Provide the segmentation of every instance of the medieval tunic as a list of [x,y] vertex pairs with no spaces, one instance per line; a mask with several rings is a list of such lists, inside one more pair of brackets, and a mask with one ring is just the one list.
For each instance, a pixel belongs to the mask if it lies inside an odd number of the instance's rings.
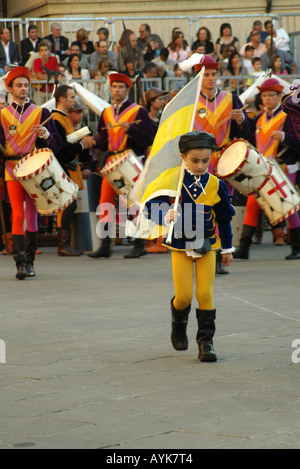
[[[255,130],[255,145],[259,152],[267,158],[276,158],[288,175],[294,185],[298,166],[297,161],[299,161],[299,147],[300,143],[295,135],[292,123],[289,116],[283,110],[280,104],[270,116],[267,112],[260,113],[253,121],[253,130]],[[252,226],[257,226],[258,220],[258,216],[261,210],[259,205],[254,195],[248,196],[244,224]],[[288,218],[289,228],[294,228],[300,226],[299,218],[297,213]],[[270,138],[272,131],[284,131],[284,138],[283,142],[279,142],[279,140]],[[287,147],[287,149],[278,159],[277,155]]]
[[[186,169],[181,192],[180,205],[181,216],[174,225],[172,240],[171,244],[166,246],[173,250],[178,250],[183,251],[192,250],[196,240],[187,238],[184,227],[187,226],[185,218],[187,213],[190,218],[189,222],[193,232],[196,233],[197,211],[202,212],[202,217],[197,219],[203,222],[203,237],[209,240],[212,250],[218,250],[222,244],[223,250],[232,248],[232,233],[230,224],[232,217],[235,213],[234,207],[230,203],[228,197],[228,190],[226,184],[215,176],[207,172],[200,177],[199,184],[195,183],[195,177]],[[157,225],[165,225],[164,219],[167,212],[167,207],[171,208],[172,201],[166,196],[160,196],[146,203],[148,215]],[[218,223],[219,233],[219,237],[216,233],[216,223]],[[179,167],[173,171],[180,171]]]
[[232,140],[235,138],[249,138],[251,128],[249,120],[245,110],[244,113],[244,121],[240,124],[228,118],[232,109],[240,109],[244,106],[237,95],[217,89],[216,93],[213,99],[209,100],[206,95],[201,92],[199,98],[194,125],[194,130],[204,131],[213,134],[215,137],[217,146],[217,150],[213,153],[209,170],[210,172],[214,173],[217,163],[218,158],[220,155],[220,150]]
[[[50,148],[54,154],[58,152],[62,144],[62,142],[56,130],[54,123],[50,120],[45,125],[50,134],[49,138],[46,140],[39,138],[34,134],[22,143],[22,140],[31,132],[31,128],[35,125],[39,125],[50,116],[48,109],[38,107],[29,101],[23,107],[14,102],[10,105],[1,111],[0,134],[0,142],[5,148],[8,157],[13,157],[17,155],[24,156],[32,151],[36,148]],[[19,161],[7,159],[5,163],[6,168],[5,181],[14,180],[13,169]]]
[[[133,103],[129,100],[125,100],[121,105],[117,113],[113,105],[103,111],[98,126],[96,139],[96,147],[103,151],[107,151],[109,155],[107,161],[108,162],[114,158],[114,154],[121,152],[127,149],[132,149],[137,156],[146,156],[148,147],[152,145],[154,137],[153,128],[150,119],[146,110],[140,106]],[[100,203],[109,203],[114,204],[116,193],[104,177],[101,188]],[[116,125],[121,122],[132,122],[137,120],[142,120],[139,124],[132,124],[126,133],[121,126],[112,128],[108,131],[107,127]]]

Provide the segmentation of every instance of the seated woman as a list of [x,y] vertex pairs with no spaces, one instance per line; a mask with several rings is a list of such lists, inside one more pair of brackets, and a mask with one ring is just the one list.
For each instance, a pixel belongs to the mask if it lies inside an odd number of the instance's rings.
[[169,53],[169,58],[177,63],[181,62],[185,60],[190,56],[191,50],[184,39],[184,35],[181,31],[177,31],[174,35],[172,42],[170,43],[168,47]]
[[88,70],[86,69],[82,69],[80,65],[80,56],[77,54],[70,54],[65,74],[66,79],[70,81],[74,79],[78,80],[82,80],[82,85],[88,88],[89,83],[83,81],[91,80],[90,79],[90,74]]
[[89,41],[89,38],[88,33],[84,28],[80,28],[77,32],[76,35],[76,39],[79,44],[80,44],[83,54],[87,55],[91,55],[95,50],[94,46],[92,41]]
[[220,61],[224,59],[223,54],[224,47],[227,45],[230,46],[234,46],[238,51],[239,49],[239,41],[237,37],[233,36],[232,31],[231,25],[228,23],[223,23],[220,28],[220,37],[217,39],[216,44],[215,51],[217,56]]
[[197,38],[195,42],[194,42],[192,46],[192,50],[196,50],[198,44],[200,43],[205,45],[205,55],[214,55],[215,50],[213,42],[211,40],[211,32],[204,26],[197,31]]
[[[240,54],[237,52],[233,52],[229,57],[228,66],[224,72],[224,76],[237,76],[246,75],[246,72],[244,70],[242,60]],[[225,80],[224,87],[229,88],[232,93],[236,94],[240,94],[244,91],[245,87],[245,79],[233,79],[229,80]]]

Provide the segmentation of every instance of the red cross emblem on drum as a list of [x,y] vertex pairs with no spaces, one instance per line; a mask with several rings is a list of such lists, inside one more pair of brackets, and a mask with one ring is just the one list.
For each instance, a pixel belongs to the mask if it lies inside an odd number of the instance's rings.
[[270,178],[273,182],[275,185],[275,187],[269,191],[268,192],[269,195],[271,195],[278,191],[280,192],[282,196],[286,199],[288,196],[286,192],[284,192],[283,187],[287,185],[287,182],[284,180],[280,183],[277,181],[275,177],[271,175]]

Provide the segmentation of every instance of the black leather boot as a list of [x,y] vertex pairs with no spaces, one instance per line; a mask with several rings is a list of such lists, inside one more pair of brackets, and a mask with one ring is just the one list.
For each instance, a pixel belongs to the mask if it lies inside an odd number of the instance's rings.
[[26,242],[25,247],[26,245],[25,255],[27,263],[27,276],[30,277],[35,277],[36,274],[34,269],[34,265],[35,257],[37,246],[37,237],[38,233],[36,232],[28,232],[27,230],[26,235]]
[[256,229],[255,227],[248,225],[243,225],[242,231],[241,235],[239,248],[235,251],[233,253],[233,258],[238,259],[249,259],[249,251],[252,241],[252,236],[253,236]]
[[196,314],[198,325],[198,330],[196,338],[197,343],[199,348],[199,352],[198,357],[201,362],[217,362],[217,357],[213,347],[213,339],[215,332],[215,328],[216,310],[204,310],[196,309]]
[[89,257],[94,258],[102,258],[100,257],[109,258],[111,255],[111,253],[112,239],[108,238],[104,238],[101,242],[101,244],[98,250],[93,252],[89,254]]
[[12,235],[13,245],[13,256],[16,263],[17,269],[16,279],[22,280],[26,278],[27,276],[27,264],[25,256],[25,236],[21,235]]
[[216,274],[227,274],[229,273],[225,268],[222,262],[222,257],[221,252],[217,252],[216,255]]
[[190,304],[187,309],[183,310],[176,310],[173,305],[174,297],[171,301],[172,323],[171,341],[173,346],[175,350],[179,351],[188,350],[188,338],[186,334],[187,327],[188,323],[188,318],[191,308]]
[[127,254],[123,257],[128,259],[131,258],[138,258],[142,256],[145,256],[147,253],[145,246],[146,242],[144,239],[135,239],[134,246],[132,250]]
[[71,232],[72,231],[61,228],[59,228],[58,233],[59,234],[58,239],[58,255],[60,256],[64,256],[77,257],[81,255],[80,251],[77,250],[72,248],[70,244],[71,244]]
[[292,251],[289,255],[284,258],[287,260],[293,260],[300,259],[300,227],[292,229],[289,230],[290,242]]

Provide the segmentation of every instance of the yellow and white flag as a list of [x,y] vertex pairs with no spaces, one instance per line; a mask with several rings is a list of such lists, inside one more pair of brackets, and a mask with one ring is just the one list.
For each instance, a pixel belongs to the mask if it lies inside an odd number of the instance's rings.
[[[202,80],[205,69],[204,66],[198,75],[183,88],[169,103],[165,108],[161,118],[159,127],[153,143],[152,149],[138,183],[137,194],[138,198],[141,202],[140,211],[136,226],[137,230],[135,236],[145,238],[149,237],[154,238],[161,235],[162,231],[154,228],[143,216],[143,210],[147,202],[157,197],[162,196],[176,197],[178,190],[178,186],[182,172],[182,160],[178,145],[180,137],[184,134],[193,130],[195,115],[202,84]],[[131,230],[127,230],[129,236]]]

